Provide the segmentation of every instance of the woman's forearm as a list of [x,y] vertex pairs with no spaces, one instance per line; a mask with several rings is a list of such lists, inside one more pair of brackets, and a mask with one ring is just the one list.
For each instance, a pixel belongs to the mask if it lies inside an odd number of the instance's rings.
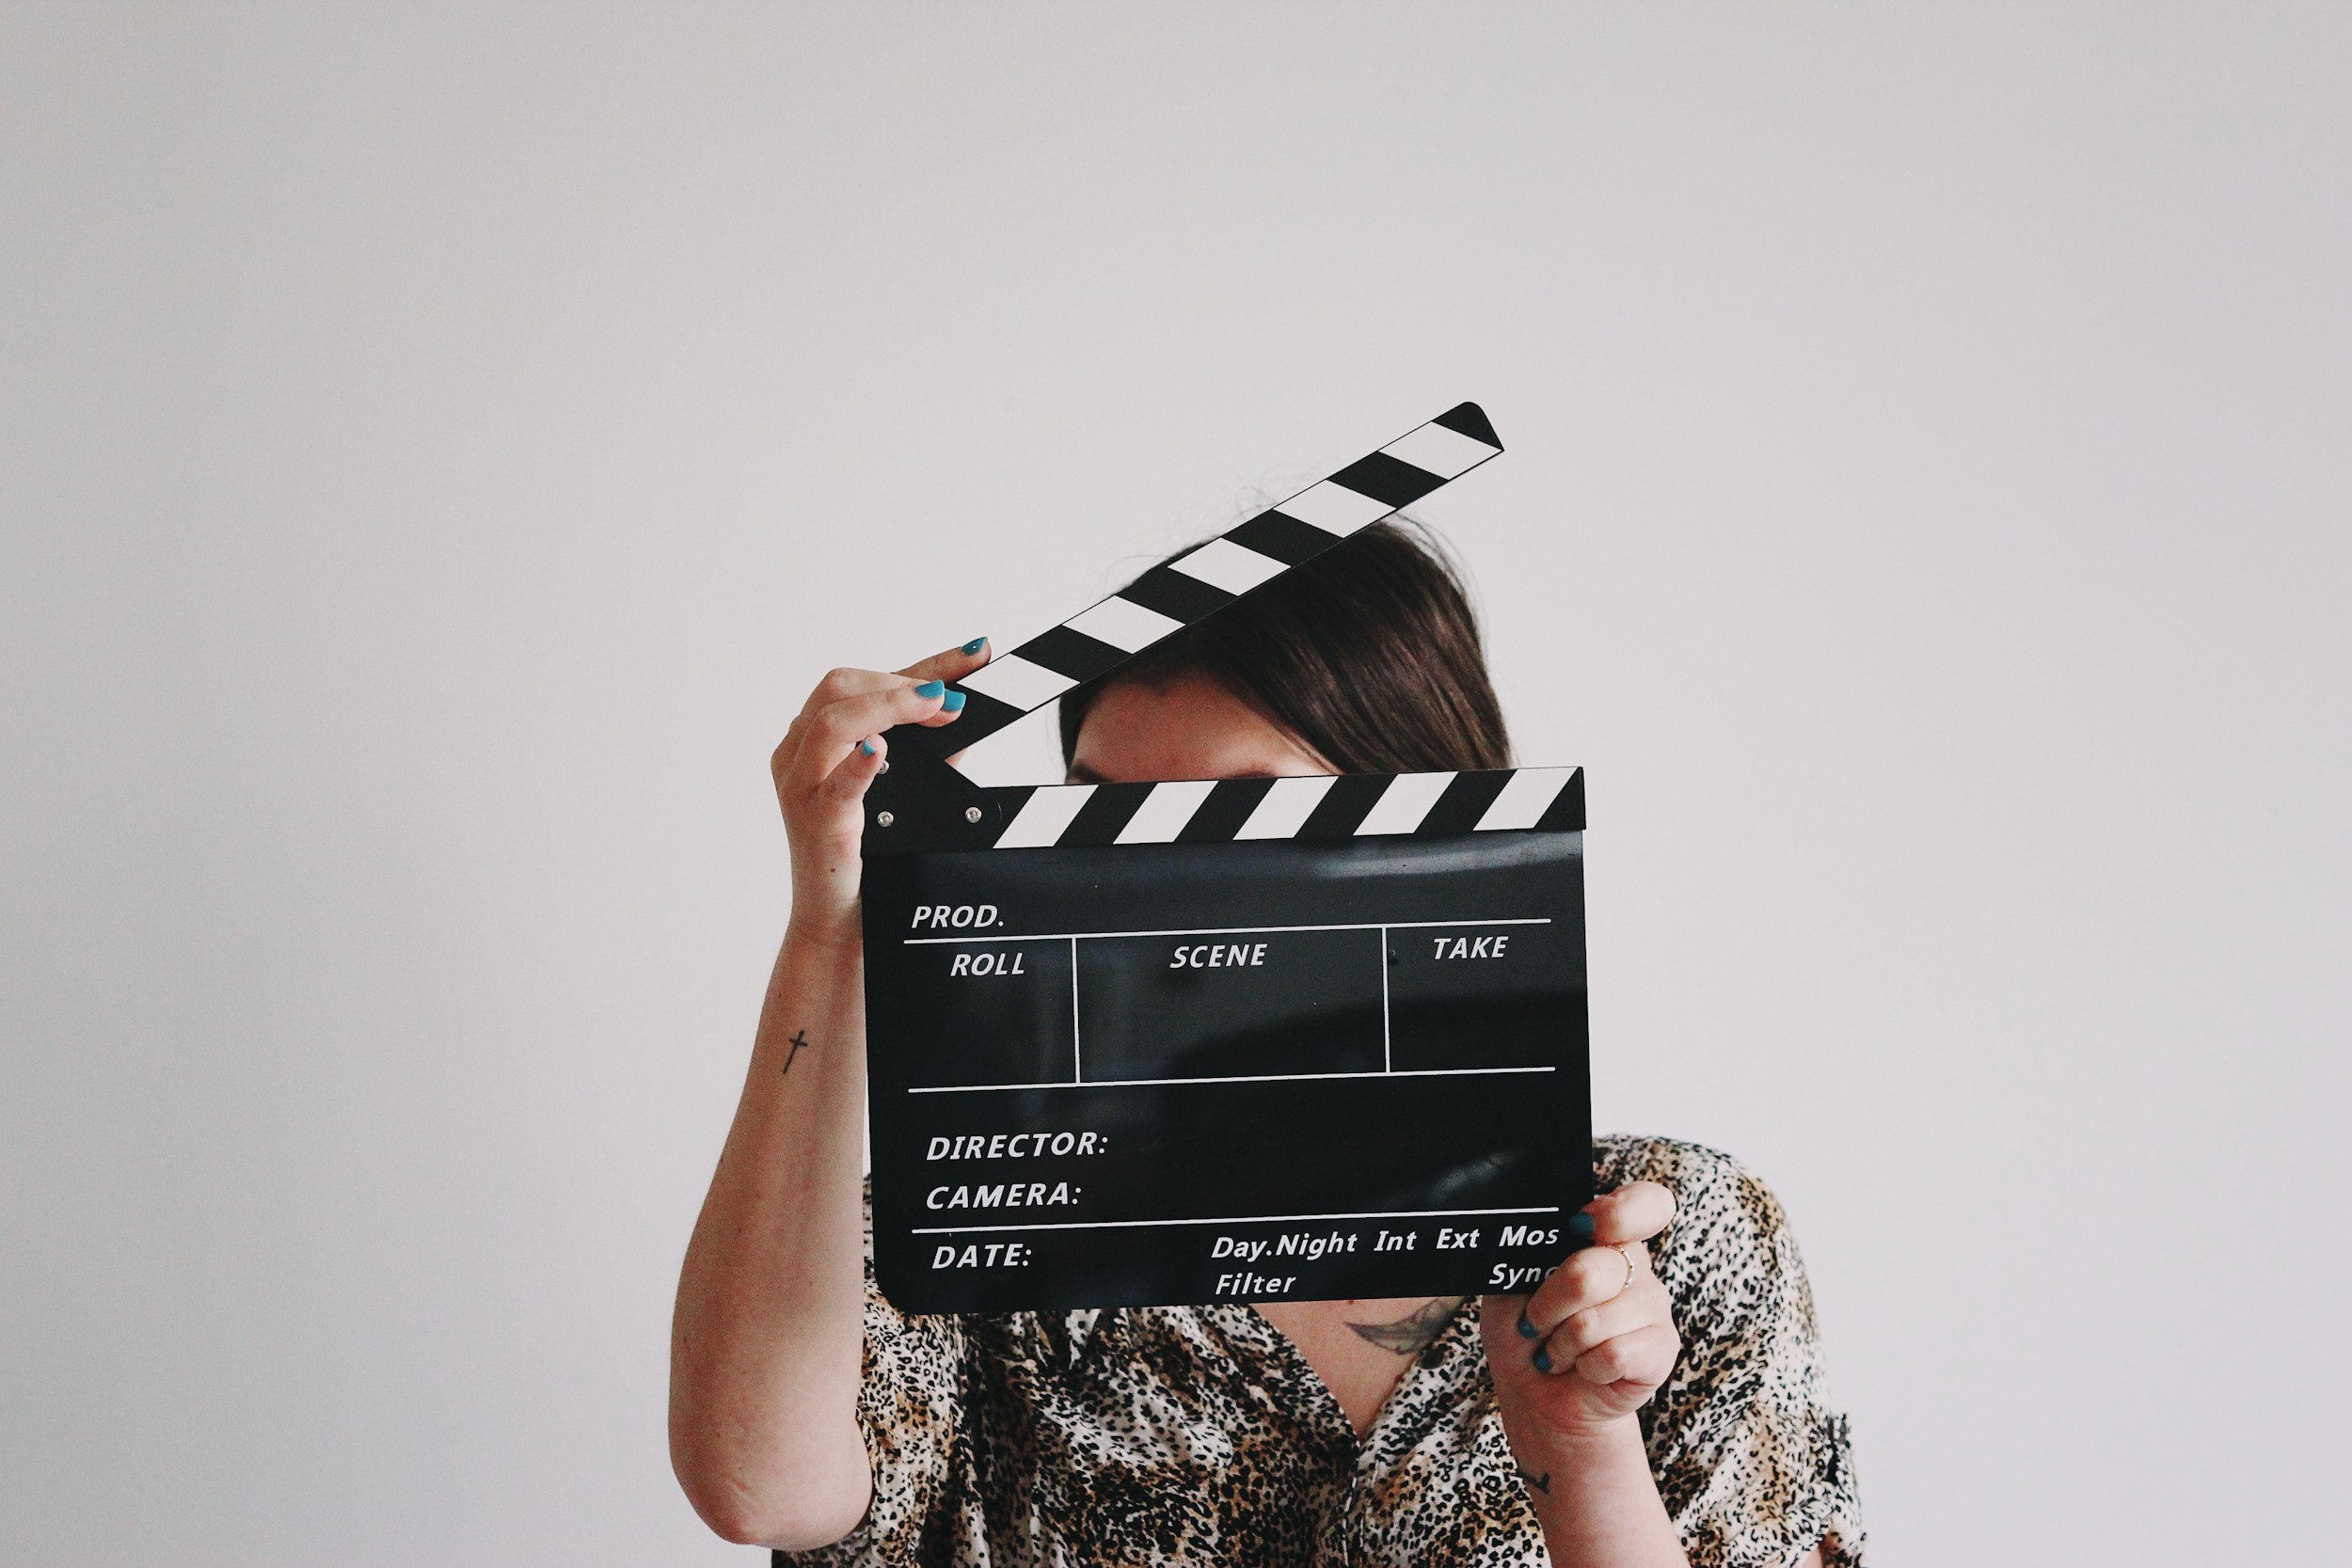
[[887,732],[899,724],[950,724],[964,701],[946,686],[986,662],[982,639],[896,673],[836,668],[817,685],[769,761],[792,857],[792,920],[770,982],[738,1111],[686,1254],[674,1318],[670,1434],[674,1468],[695,1509],[721,1534],[740,1542],[803,1548],[836,1540],[856,1528],[870,1500],[873,1478],[856,1417],[863,1339],[862,1148],[865,1101],[863,982],[859,910],[866,790],[888,765]]
[[1537,1450],[1518,1452],[1521,1475],[1542,1526],[1552,1564],[1561,1568],[1688,1568],[1688,1560],[1652,1478],[1637,1418],[1629,1417],[1606,1428],[1571,1437],[1551,1436]]
[[739,1542],[803,1547],[836,1539],[855,1527],[868,1503],[871,1475],[854,1413],[862,1363],[862,1135],[865,1081],[862,979],[858,947],[787,935],[771,974],[742,1095],[686,1255],[674,1316],[670,1429],[673,1464],[691,1503],[716,1531]]

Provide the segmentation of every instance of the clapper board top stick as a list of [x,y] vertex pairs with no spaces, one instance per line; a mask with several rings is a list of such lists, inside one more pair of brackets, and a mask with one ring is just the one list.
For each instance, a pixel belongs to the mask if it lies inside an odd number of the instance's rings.
[[1463,403],[952,683],[968,698],[955,725],[893,729],[890,766],[867,793],[864,907],[877,1275],[902,1310],[952,1311],[1452,1293],[1526,1288],[1560,1257],[1563,1220],[1591,1196],[1581,867],[1582,775],[1572,768],[982,788],[945,757],[1067,693],[1109,679],[1149,649],[1494,456],[1502,446],[1478,405]]

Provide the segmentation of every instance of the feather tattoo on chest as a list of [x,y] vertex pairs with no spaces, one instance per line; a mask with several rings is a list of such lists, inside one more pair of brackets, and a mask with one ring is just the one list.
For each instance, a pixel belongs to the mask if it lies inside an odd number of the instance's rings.
[[1404,1317],[1382,1323],[1348,1323],[1348,1327],[1362,1339],[1399,1355],[1415,1355],[1427,1348],[1443,1331],[1444,1327],[1467,1298],[1463,1296],[1439,1296]]

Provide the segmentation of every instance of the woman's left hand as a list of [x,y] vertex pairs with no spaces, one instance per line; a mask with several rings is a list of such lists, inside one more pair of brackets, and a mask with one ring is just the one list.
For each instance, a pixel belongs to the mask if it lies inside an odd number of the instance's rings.
[[[1571,1254],[1530,1296],[1485,1296],[1481,1306],[1482,1334],[1505,1428],[1515,1448],[1524,1453],[1565,1440],[1571,1444],[1618,1426],[1635,1414],[1670,1374],[1680,1350],[1667,1289],[1651,1269],[1646,1242],[1663,1229],[1675,1212],[1670,1190],[1656,1182],[1637,1181],[1597,1198],[1577,1218],[1590,1223],[1591,1243]],[[1571,1235],[1583,1227],[1571,1221]]]

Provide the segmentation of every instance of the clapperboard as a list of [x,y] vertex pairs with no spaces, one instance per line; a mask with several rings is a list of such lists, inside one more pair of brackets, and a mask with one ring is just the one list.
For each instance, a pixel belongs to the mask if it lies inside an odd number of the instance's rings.
[[1467,1293],[1527,1289],[1564,1254],[1563,1222],[1592,1196],[1581,867],[1582,779],[1578,768],[1009,787],[977,786],[944,758],[1060,696],[1106,677],[1159,641],[1484,462],[1502,448],[1479,406],[1465,403],[954,682],[968,701],[955,724],[892,730],[889,766],[867,795],[863,893],[875,1246],[879,1286],[904,1311],[936,1312]]

